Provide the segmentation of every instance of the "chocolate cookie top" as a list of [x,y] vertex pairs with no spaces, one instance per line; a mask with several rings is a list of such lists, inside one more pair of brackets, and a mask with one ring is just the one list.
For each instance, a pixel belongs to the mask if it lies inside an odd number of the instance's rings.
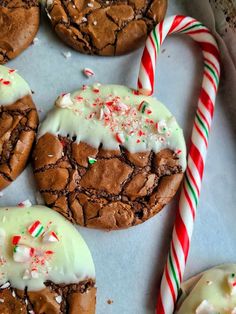
[[40,10],[38,0],[0,0],[0,64],[6,63],[9,60],[14,58],[18,55],[29,46],[32,42],[38,30],[39,26]]
[[104,85],[96,84],[92,86],[85,86],[80,90],[73,93],[64,94],[59,97],[56,102],[56,106],[47,116],[40,128],[38,137],[40,137],[46,133],[70,137],[77,142],[84,142],[97,149],[102,144],[103,149],[108,150],[118,150],[120,145],[126,148],[130,153],[134,153],[152,151],[156,153],[167,148],[177,153],[182,170],[185,170],[186,164],[186,148],[182,130],[177,123],[175,119],[165,106],[154,98],[149,96],[139,95],[134,91],[124,86],[114,85]]
[[236,264],[227,264],[225,265],[218,266],[204,272],[189,280],[182,285],[182,296],[179,302],[179,308],[176,312],[176,314],[212,314],[216,313],[227,314],[236,314]]
[[33,206],[31,207],[8,207],[0,208],[0,249],[1,255],[0,262],[0,289],[4,289],[7,282],[10,282],[13,287],[18,289],[23,290],[27,287],[27,291],[38,291],[45,288],[45,282],[51,282],[54,284],[62,284],[66,285],[81,282],[86,280],[95,278],[95,273],[93,261],[89,250],[83,239],[75,228],[62,216],[46,207],[42,206]]
[[131,51],[140,46],[147,35],[157,23],[161,21],[165,15],[167,7],[167,0],[127,0],[123,1],[119,0],[106,1],[102,0],[75,0],[71,1],[65,0],[46,0],[47,11],[54,29],[61,39],[78,51],[89,54],[108,55],[120,55]]

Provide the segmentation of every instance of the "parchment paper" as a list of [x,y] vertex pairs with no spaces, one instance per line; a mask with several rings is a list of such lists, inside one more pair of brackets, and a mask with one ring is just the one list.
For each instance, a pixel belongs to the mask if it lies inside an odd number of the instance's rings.
[[[78,228],[90,247],[96,265],[98,294],[97,299],[97,314],[137,314],[154,313],[157,290],[168,250],[175,215],[177,198],[158,215],[142,225],[127,230],[110,233],[82,228]],[[221,91],[217,101],[216,111],[211,135],[201,198],[198,211],[186,276],[193,274],[206,268],[224,262],[236,262],[236,230],[235,226],[236,210],[235,206],[236,196],[235,174],[236,176],[235,131],[236,116],[235,111],[235,98],[231,89],[224,82],[221,87]],[[111,58],[92,57],[82,55],[65,46],[52,32],[45,14],[42,19],[41,27],[37,36],[39,40],[25,52],[15,60],[10,62],[9,66],[18,69],[20,74],[29,82],[34,93],[34,99],[40,111],[41,120],[53,104],[54,100],[61,92],[74,90],[84,83],[91,83],[96,80],[102,83],[115,83],[136,87],[137,78],[142,49],[126,56]],[[156,87],[155,96],[164,103],[173,112],[183,129],[188,143],[202,77],[202,61],[201,52],[197,45],[185,36],[174,36],[167,39],[162,48],[162,53],[158,61]],[[36,189],[30,165],[24,172],[11,186],[4,190],[4,194],[0,199],[0,205],[14,205],[23,200],[30,199],[34,204]],[[170,0],[168,14],[188,14],[192,9],[192,15],[202,19],[208,13],[203,11],[204,15],[196,16],[202,12],[190,5],[209,1],[190,1]],[[82,75],[81,71],[85,66],[94,70],[96,77],[88,80]],[[226,68],[225,75],[225,80],[232,80],[232,74]],[[71,52],[71,57],[66,59],[61,52]],[[107,303],[108,299],[114,300],[112,304]]]

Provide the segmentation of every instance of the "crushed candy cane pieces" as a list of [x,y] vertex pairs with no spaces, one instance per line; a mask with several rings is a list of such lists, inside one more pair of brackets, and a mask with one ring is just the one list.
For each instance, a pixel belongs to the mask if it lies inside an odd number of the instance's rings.
[[18,245],[14,247],[13,254],[13,258],[15,262],[22,263],[27,262],[31,259],[34,254],[35,251],[34,248],[29,247],[24,245]]
[[94,76],[95,74],[93,70],[89,68],[84,68],[83,70],[83,74],[88,78]]
[[19,207],[31,207],[32,205],[31,201],[27,199],[28,200],[23,201],[18,204]]
[[12,244],[15,245],[19,244],[20,241],[22,237],[20,236],[22,235],[14,235],[12,238]]
[[38,220],[34,222],[29,226],[28,231],[31,236],[35,238],[36,238],[42,235],[44,231],[44,227],[43,226],[39,220]]
[[50,231],[43,234],[43,241],[44,243],[59,242],[59,239],[57,235],[54,231]]
[[92,157],[88,157],[88,160],[89,164],[93,164],[98,160]]

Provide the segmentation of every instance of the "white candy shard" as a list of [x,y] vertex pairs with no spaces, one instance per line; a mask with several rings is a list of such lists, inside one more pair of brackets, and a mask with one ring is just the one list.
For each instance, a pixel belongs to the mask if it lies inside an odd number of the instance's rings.
[[39,38],[35,37],[33,40],[33,44],[37,44],[35,43],[39,42]]
[[216,314],[216,311],[212,305],[206,300],[204,300],[197,308],[195,312],[197,314]]
[[43,242],[46,243],[59,242],[59,239],[54,231],[50,231],[46,232],[43,236]]
[[34,249],[30,247],[23,245],[16,245],[13,252],[13,258],[15,262],[22,263],[28,262],[30,260],[34,253]]
[[31,276],[34,280],[35,279],[39,278],[39,274],[37,270],[35,269],[31,271]]
[[161,120],[158,122],[157,129],[158,133],[163,134],[167,131],[167,125],[165,120]]
[[71,108],[69,107],[73,106],[73,102],[71,98],[71,94],[69,93],[65,93],[67,94],[64,94],[58,97],[58,99],[57,99],[55,104],[57,107],[64,108]]
[[30,272],[27,268],[24,273],[22,278],[24,279],[22,280],[29,280],[31,277]]
[[62,55],[67,59],[71,57],[71,52],[67,51],[66,52],[62,52]]
[[57,297],[55,297],[56,302],[59,304],[62,302],[62,298],[59,294]]

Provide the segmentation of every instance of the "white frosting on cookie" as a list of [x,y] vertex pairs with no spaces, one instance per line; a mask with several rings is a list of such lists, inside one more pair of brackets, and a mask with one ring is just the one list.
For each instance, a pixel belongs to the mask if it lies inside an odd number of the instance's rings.
[[186,167],[186,148],[182,130],[177,123],[175,119],[165,106],[151,96],[138,95],[132,90],[125,86],[97,84],[93,86],[83,86],[83,88],[71,94],[64,94],[59,97],[56,102],[56,107],[49,113],[39,129],[39,137],[48,132],[57,135],[68,136],[71,138],[76,137],[77,142],[83,141],[92,146],[97,148],[102,143],[104,149],[109,149],[111,150],[118,149],[120,144],[128,149],[131,153],[143,152],[152,150],[158,152],[165,148],[169,148],[177,152],[183,171]]
[[[41,290],[45,287],[44,282],[49,280],[57,284],[64,283],[66,284],[77,283],[88,278],[95,279],[95,271],[93,261],[89,250],[86,244],[74,226],[58,213],[44,206],[21,207],[0,207],[0,286],[5,284],[9,281],[13,287],[23,290],[26,286],[31,291]],[[29,232],[28,228],[36,221],[40,222],[39,226],[33,232]],[[40,228],[44,228],[44,233],[40,232]],[[12,236],[20,236],[19,243],[17,238]]]
[[0,65],[0,105],[8,105],[12,104],[23,97],[27,95],[31,95],[31,90],[29,86],[26,82],[21,76],[17,74],[16,70],[11,69],[7,67]]
[[236,314],[236,296],[234,288],[236,284],[236,264],[228,264],[213,268],[197,276],[183,284],[182,288],[183,290],[183,295],[180,301],[181,305],[176,314],[219,314]]

